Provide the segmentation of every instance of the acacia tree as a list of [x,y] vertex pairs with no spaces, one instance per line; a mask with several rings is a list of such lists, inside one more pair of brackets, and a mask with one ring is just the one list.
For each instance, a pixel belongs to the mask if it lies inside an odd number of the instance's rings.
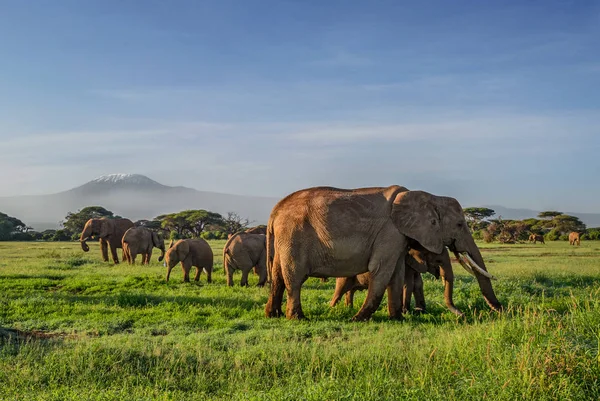
[[29,227],[19,219],[0,212],[0,240],[10,240],[14,233],[25,233],[32,229]]
[[562,212],[554,211],[543,211],[538,214],[538,218],[549,220],[551,220],[558,216],[562,215],[563,214]]
[[88,206],[74,213],[70,211],[67,215],[61,225],[67,231],[72,234],[80,233],[89,219],[106,217],[107,218],[117,218],[120,216],[115,216],[113,212],[106,209],[100,206]]
[[463,209],[463,212],[466,219],[467,220],[472,231],[481,228],[482,220],[491,217],[495,214],[495,210],[483,207],[471,207]]
[[208,225],[223,225],[223,219],[220,214],[201,209],[199,210],[188,210],[176,213],[169,214],[156,217],[155,220],[160,221],[163,229],[176,233],[179,238],[186,236],[196,237],[200,237],[200,235]]

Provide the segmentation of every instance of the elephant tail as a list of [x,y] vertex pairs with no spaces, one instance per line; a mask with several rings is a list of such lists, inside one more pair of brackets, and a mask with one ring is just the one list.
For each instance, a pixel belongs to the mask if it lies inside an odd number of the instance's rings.
[[275,239],[273,229],[273,219],[270,218],[268,222],[266,237],[266,256],[267,274],[267,278],[270,283],[272,279],[272,270],[275,250],[274,247],[274,243]]

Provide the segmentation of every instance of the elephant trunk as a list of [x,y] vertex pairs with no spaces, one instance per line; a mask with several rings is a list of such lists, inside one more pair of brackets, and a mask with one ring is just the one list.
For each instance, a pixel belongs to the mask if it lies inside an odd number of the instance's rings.
[[86,240],[80,240],[81,247],[84,252],[88,252],[89,251],[89,247],[86,242]]
[[[491,283],[491,279],[478,270],[474,268],[474,274],[477,280],[485,300],[490,307],[491,308],[496,311],[500,312],[504,309],[498,300],[495,294]],[[472,244],[469,245],[468,254],[476,265],[484,271],[487,272],[486,265],[478,248],[473,240],[471,240]]]

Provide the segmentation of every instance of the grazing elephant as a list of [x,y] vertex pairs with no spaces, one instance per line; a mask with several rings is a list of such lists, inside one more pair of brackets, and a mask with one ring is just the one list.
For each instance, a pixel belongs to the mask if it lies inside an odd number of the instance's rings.
[[580,246],[580,233],[576,232],[571,232],[569,235],[569,241],[570,245],[575,245]]
[[225,245],[223,251],[223,264],[225,272],[227,275],[227,286],[233,286],[233,274],[234,270],[242,270],[241,286],[248,286],[248,275],[254,267],[259,276],[258,286],[262,288],[267,280],[266,259],[266,236],[261,234],[237,233],[230,238]]
[[173,243],[173,240],[171,243],[165,257],[165,263],[167,268],[166,281],[168,282],[172,268],[178,263],[181,263],[184,276],[183,282],[190,282],[189,273],[192,266],[196,266],[196,273],[194,281],[199,281],[200,274],[203,268],[207,274],[207,282],[212,283],[213,257],[213,253],[211,248],[207,242],[203,239],[183,239]]
[[98,236],[100,244],[102,257],[106,263],[108,260],[108,248],[110,247],[112,258],[115,264],[119,263],[117,252],[117,248],[122,248],[122,240],[123,236],[128,229],[134,226],[132,220],[121,218],[116,219],[100,218],[92,218],[87,221],[81,234],[80,239],[82,249],[85,253],[89,251],[89,247],[86,242],[93,236]]
[[161,254],[158,259],[159,262],[162,261],[165,255],[165,246],[164,239],[157,233],[145,227],[134,227],[127,230],[122,238],[122,242],[124,257],[128,262],[130,264],[135,264],[135,260],[138,254],[142,255],[142,264],[149,264],[152,255],[152,251],[154,247],[161,249]]
[[318,187],[297,191],[278,202],[272,210],[267,228],[267,263],[272,279],[270,295],[265,310],[266,317],[282,316],[283,292],[287,291],[286,318],[304,318],[300,298],[301,286],[308,277],[350,277],[370,272],[367,297],[353,320],[368,320],[378,307],[387,287],[388,297],[388,316],[400,319],[402,314],[402,292],[405,270],[405,256],[408,251],[408,239],[413,240],[428,251],[438,254],[447,246],[456,255],[465,258],[465,264],[477,279],[485,299],[492,309],[500,311],[502,307],[495,295],[490,281],[493,277],[485,269],[485,263],[465,221],[462,208],[454,198],[436,196],[422,191],[410,191],[397,185],[384,188],[364,188],[348,190],[329,187]]
[[535,245],[535,243],[540,242],[543,244],[545,244],[544,237],[543,235],[537,234],[531,234],[529,237],[529,242],[533,242]]

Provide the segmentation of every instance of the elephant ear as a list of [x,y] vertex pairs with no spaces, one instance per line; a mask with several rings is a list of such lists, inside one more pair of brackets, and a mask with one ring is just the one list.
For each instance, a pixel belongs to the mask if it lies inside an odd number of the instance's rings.
[[164,248],[164,242],[158,233],[157,233],[153,231],[152,234],[152,240],[154,247],[159,248]]
[[189,254],[190,250],[190,248],[188,242],[183,240],[179,240],[175,247],[178,257],[180,261],[184,261]]
[[99,221],[100,225],[100,232],[99,237],[101,238],[105,238],[111,234],[113,226],[112,221],[108,219],[102,219]]
[[432,195],[423,191],[409,191],[400,193],[395,197],[392,209],[392,219],[399,232],[416,241],[422,246],[431,252],[438,254],[442,252],[444,248],[441,225],[441,217],[438,212],[436,206],[435,201]]

